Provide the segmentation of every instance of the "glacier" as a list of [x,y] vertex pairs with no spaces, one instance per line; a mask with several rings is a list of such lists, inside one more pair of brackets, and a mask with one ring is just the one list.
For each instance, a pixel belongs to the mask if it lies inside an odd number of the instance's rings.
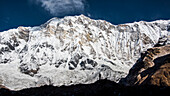
[[149,22],[142,21],[138,22],[122,24],[118,25],[114,25],[104,20],[94,20],[87,17],[83,15],[77,16],[67,16],[63,18],[53,18],[46,22],[46,23],[39,26],[31,27],[25,27],[21,26],[16,29],[11,29],[7,31],[0,32],[0,84],[6,88],[12,90],[21,90],[27,88],[44,86],[45,85],[61,86],[64,85],[66,86],[78,84],[87,84],[96,82],[98,80],[105,79],[117,82],[122,78],[126,77],[130,69],[135,63],[139,58],[141,53],[152,47],[157,44],[160,38],[166,38],[168,44],[170,44],[170,20],[160,20]]

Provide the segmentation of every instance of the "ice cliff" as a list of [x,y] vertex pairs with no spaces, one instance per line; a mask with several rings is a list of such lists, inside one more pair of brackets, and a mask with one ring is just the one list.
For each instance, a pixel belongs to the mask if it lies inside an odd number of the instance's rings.
[[141,53],[154,46],[158,42],[159,38],[166,38],[168,44],[170,37],[170,20],[160,20],[151,22],[147,22],[143,21],[131,23],[117,25],[113,25],[107,21],[101,20],[94,20],[82,15],[78,16],[69,16],[62,18],[53,18],[44,24],[40,26],[32,27],[23,27],[21,26],[16,29],[11,29],[7,31],[0,32],[0,85],[12,90],[20,90],[25,88],[36,87],[47,85],[59,86],[63,85],[86,84],[93,83],[98,80],[102,79],[106,79],[117,82],[122,78],[124,78],[128,73],[130,69],[135,63],[138,58],[139,58]]

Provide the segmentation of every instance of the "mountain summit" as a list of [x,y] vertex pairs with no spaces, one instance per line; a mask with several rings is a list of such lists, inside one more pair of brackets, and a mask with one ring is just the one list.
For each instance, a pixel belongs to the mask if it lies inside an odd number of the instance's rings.
[[140,56],[141,53],[152,47],[157,44],[160,38],[166,38],[166,44],[170,44],[169,40],[170,32],[170,20],[163,20],[148,22],[143,21],[125,24],[115,25],[103,20],[93,20],[83,15],[78,16],[69,16],[62,18],[53,18],[44,24],[40,26],[32,27],[19,27],[16,29],[11,29],[0,33],[0,85],[12,90],[20,90],[26,88],[43,86],[44,85],[49,85],[58,86],[65,85],[86,84],[93,83],[98,80],[102,79],[106,79],[117,82],[122,78],[126,77],[131,67],[133,66]]

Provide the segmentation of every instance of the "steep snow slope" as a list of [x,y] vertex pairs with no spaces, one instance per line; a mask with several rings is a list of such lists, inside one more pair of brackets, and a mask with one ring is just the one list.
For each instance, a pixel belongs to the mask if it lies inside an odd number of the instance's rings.
[[122,78],[127,75],[129,70],[140,56],[140,52],[146,51],[146,49],[154,46],[158,41],[160,37],[166,37],[166,39],[169,39],[170,33],[170,20],[162,20],[151,22],[144,22],[144,21],[118,25],[113,25],[110,23],[103,20],[93,20],[87,17],[81,15],[79,16],[69,16],[61,19],[57,18],[53,18],[46,23],[40,26],[34,27],[20,27],[6,31],[0,33],[0,84],[12,90],[20,90],[26,88],[43,86],[44,85],[52,85],[56,86],[78,84],[82,83],[85,84],[92,83],[100,79],[108,79],[117,82]]

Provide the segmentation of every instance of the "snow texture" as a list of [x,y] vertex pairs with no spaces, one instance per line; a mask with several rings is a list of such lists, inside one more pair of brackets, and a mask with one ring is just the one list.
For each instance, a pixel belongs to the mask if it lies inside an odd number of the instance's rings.
[[66,85],[66,86],[78,84],[86,84],[93,83],[98,80],[102,79],[106,79],[117,82],[128,74],[129,70],[140,56],[141,53],[154,46],[158,42],[159,38],[166,36],[169,40],[170,32],[170,20],[163,20],[148,22],[143,21],[125,24],[116,25],[112,25],[112,24],[103,20],[93,20],[83,15],[78,16],[68,16],[60,19],[58,18],[53,18],[44,24],[40,26],[32,27],[23,27],[21,26],[16,29],[11,29],[7,31],[0,32],[0,84],[12,90],[19,90],[32,87],[37,87],[45,85],[49,85],[58,86]]

